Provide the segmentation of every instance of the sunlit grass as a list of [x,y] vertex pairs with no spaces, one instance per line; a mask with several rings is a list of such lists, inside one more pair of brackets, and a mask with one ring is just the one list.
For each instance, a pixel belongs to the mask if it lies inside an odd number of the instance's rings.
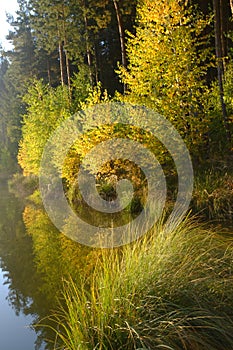
[[57,348],[69,350],[110,349],[151,349],[224,350],[233,348],[233,295],[232,262],[233,252],[231,244],[225,242],[217,234],[209,232],[203,228],[186,219],[181,225],[168,235],[164,233],[162,224],[157,225],[151,234],[137,242],[118,249],[101,251],[92,274],[83,277],[78,281],[69,280],[64,283],[64,294],[60,309],[52,318],[57,324]]

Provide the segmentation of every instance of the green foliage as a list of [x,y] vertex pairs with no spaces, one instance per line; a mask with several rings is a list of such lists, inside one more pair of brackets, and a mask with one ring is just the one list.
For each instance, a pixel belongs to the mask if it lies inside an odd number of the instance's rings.
[[232,297],[232,280],[231,276],[232,262],[232,247],[221,240],[216,234],[212,234],[204,229],[196,226],[187,220],[167,236],[160,225],[154,229],[150,236],[145,237],[140,241],[116,250],[102,251],[100,258],[96,262],[96,267],[92,275],[88,274],[76,282],[68,280],[64,285],[64,303],[60,310],[50,318],[57,322],[59,331],[55,330],[58,340],[67,350],[110,349],[155,349],[159,348],[176,350],[185,349],[204,349],[221,350],[232,347],[233,342],[232,333],[233,324],[231,319]]
[[77,110],[81,110],[83,107],[83,101],[85,101],[89,95],[92,90],[91,86],[89,82],[89,73],[87,68],[85,67],[81,67],[83,68],[80,68],[78,73],[75,73],[72,79],[72,104],[71,108],[73,113],[77,112]]
[[136,35],[129,34],[127,49],[129,64],[127,69],[120,68],[120,75],[122,80],[128,87],[127,100],[146,105],[168,118],[177,129],[194,151],[207,129],[208,119],[203,114],[201,108],[203,101],[203,93],[206,89],[204,79],[206,75],[208,51],[205,44],[207,38],[202,34],[209,23],[209,19],[197,14],[192,7],[188,8],[183,3],[172,0],[168,1],[150,1],[144,0],[138,7],[138,25],[136,29]]
[[6,169],[5,173],[9,172],[13,172],[17,170],[16,163],[16,158],[18,150],[18,143],[21,137],[21,119],[24,112],[24,104],[22,101],[22,97],[26,91],[31,79],[37,70],[36,61],[34,53],[34,44],[32,36],[28,12],[25,0],[18,0],[19,8],[15,19],[8,16],[8,22],[14,30],[10,31],[8,38],[14,46],[14,51],[5,52],[1,50],[0,67],[0,99],[1,109],[0,114],[1,132],[1,148],[3,151],[0,157],[3,170]]
[[17,149],[17,144],[19,140],[21,135],[20,130],[20,114],[22,107],[20,100],[17,94],[19,91],[14,84],[14,76],[11,76],[10,72],[12,72],[9,68],[9,63],[5,57],[1,55],[0,62],[0,99],[1,103],[0,116],[0,168],[1,174],[7,175],[17,170],[17,165],[16,159]]
[[45,85],[40,81],[36,81],[29,89],[28,93],[24,98],[24,102],[28,104],[27,113],[23,119],[23,123],[22,132],[23,138],[21,142],[18,156],[18,160],[23,170],[25,175],[32,174],[38,175],[39,167],[43,149],[52,131],[65,119],[70,116],[70,103],[68,91],[65,87],[59,87],[55,89]]
[[27,112],[23,117],[22,138],[19,146],[18,161],[23,170],[25,175],[32,174],[38,175],[41,158],[44,147],[51,134],[63,121],[82,108],[84,99],[85,100],[90,92],[90,87],[86,82],[86,77],[85,72],[82,74],[78,74],[73,78],[71,91],[72,99],[70,99],[70,94],[67,87],[59,86],[56,88],[46,85],[40,80],[35,80],[33,84],[29,87],[27,94],[24,97],[24,101],[27,106]]
[[[5,167],[6,161],[10,165],[10,158],[16,159],[18,144],[21,137],[21,127],[22,115],[25,115],[25,103],[21,100],[34,78],[41,79],[53,87],[57,87],[61,81],[69,86],[72,80],[73,88],[70,94],[72,100],[71,113],[76,111],[84,95],[87,96],[89,89],[89,85],[95,86],[99,80],[114,93],[115,89],[120,87],[117,76],[114,70],[120,57],[120,51],[119,36],[114,6],[111,0],[100,0],[96,1],[90,0],[63,0],[55,1],[41,0],[18,0],[19,7],[15,17],[8,15],[8,21],[11,26],[8,38],[12,42],[14,49],[6,52],[1,52],[0,95],[1,108],[0,115],[2,127],[1,129],[4,134],[2,146],[5,150],[0,156]],[[134,13],[135,1],[119,2],[122,18],[125,29],[132,29],[135,17]],[[36,171],[36,165],[32,165],[30,171]],[[27,157],[26,149],[23,156]],[[64,75],[61,80],[61,71]]]
[[[204,95],[203,109],[208,117],[209,122],[208,129],[209,148],[209,152],[212,157],[216,152],[216,148],[223,157],[226,151],[229,146],[226,137],[226,133],[224,124],[222,118],[222,112],[219,95],[219,88],[217,80],[213,81],[209,90]],[[224,92],[224,101],[226,105],[227,111],[227,121],[229,125],[229,129],[231,134],[233,129],[232,127],[233,123],[233,98],[232,100],[233,92],[233,73],[232,75],[233,64],[231,60],[226,66],[226,70],[224,76],[223,86]],[[230,149],[233,147],[232,140],[231,141]]]

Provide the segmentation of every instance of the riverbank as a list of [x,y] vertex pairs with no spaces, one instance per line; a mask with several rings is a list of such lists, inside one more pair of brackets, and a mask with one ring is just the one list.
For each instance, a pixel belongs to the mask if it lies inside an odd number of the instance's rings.
[[[215,168],[210,166],[203,170],[197,170],[194,179],[194,187],[192,200],[190,206],[193,214],[196,214],[205,221],[211,220],[233,222],[233,169],[225,164],[222,168]],[[9,190],[17,196],[15,197],[36,199],[38,204],[38,179],[35,175],[25,176],[19,173],[15,173],[9,181]],[[68,199],[72,205],[76,201],[77,203],[77,195],[73,188],[67,194]],[[175,196],[172,192],[172,186],[171,184],[169,202],[171,206]],[[78,212],[78,207],[73,208]]]
[[[126,246],[112,250],[94,250],[92,255],[82,259],[88,263],[88,273],[83,268],[81,274],[76,275],[70,274],[70,278],[65,275],[62,289],[64,294],[60,299],[60,308],[56,308],[55,314],[49,317],[50,324],[56,324],[54,330],[55,348],[63,348],[67,350],[119,349],[132,350],[140,349],[201,350],[207,349],[222,350],[233,348],[233,302],[233,281],[232,277],[233,259],[232,234],[226,235],[224,229],[209,229],[209,219],[230,219],[231,204],[226,207],[230,211],[213,211],[210,195],[201,202],[205,210],[194,206],[196,198],[202,198],[205,192],[218,194],[218,200],[222,201],[221,208],[225,208],[224,203],[231,203],[232,197],[231,187],[232,175],[228,170],[212,172],[207,168],[195,181],[194,195],[192,204],[193,210],[199,213],[201,221],[206,220],[207,224],[203,224],[187,219],[168,235],[164,234],[162,221],[143,239]],[[23,191],[21,176],[17,175],[11,183],[12,189],[22,188],[20,195],[24,192],[24,196],[40,207],[35,177],[25,179],[27,189]],[[77,259],[77,252],[81,255],[81,247],[77,251],[76,243],[72,242],[71,259]],[[41,253],[41,237],[34,233],[34,240],[40,241],[38,248]],[[67,250],[68,239],[63,245]],[[57,283],[61,283],[60,277]],[[52,278],[50,273],[47,277]],[[61,259],[57,253],[57,258]]]

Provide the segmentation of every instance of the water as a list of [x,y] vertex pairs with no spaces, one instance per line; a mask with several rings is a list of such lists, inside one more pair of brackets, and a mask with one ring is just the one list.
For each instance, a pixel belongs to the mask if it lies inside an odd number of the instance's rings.
[[[88,268],[87,256],[90,252],[89,248],[81,246],[57,231],[48,218],[42,207],[33,203],[24,203],[8,191],[7,182],[0,182],[0,189],[0,313],[0,350],[54,350],[60,345],[55,343],[55,332],[44,326],[48,323],[56,329],[57,325],[46,319],[58,308],[58,299],[61,295],[62,281],[70,276],[74,278]],[[38,323],[42,320],[43,326]]]
[[8,296],[10,292],[7,281],[9,277],[0,268],[0,305],[1,309],[0,314],[0,348],[6,350],[32,350],[37,339],[35,332],[28,327],[33,321],[33,317],[29,315],[27,316],[20,312],[17,316],[14,310],[11,306],[8,301]]
[[38,287],[36,285],[32,286],[35,281],[36,272],[33,263],[32,241],[26,233],[22,218],[22,212],[23,206],[14,196],[8,193],[7,184],[3,181],[0,186],[0,280],[0,350],[41,350],[45,348],[44,343],[40,341],[37,333],[29,326],[36,321],[39,315],[33,309],[34,300],[32,291]]

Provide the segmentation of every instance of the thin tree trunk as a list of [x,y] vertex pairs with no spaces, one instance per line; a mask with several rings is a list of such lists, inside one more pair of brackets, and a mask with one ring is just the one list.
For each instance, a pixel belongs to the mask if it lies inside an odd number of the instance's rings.
[[226,50],[224,34],[224,7],[222,1],[223,0],[220,0],[219,6],[220,12],[220,19],[219,17],[220,23],[220,31],[221,39],[220,37],[221,45],[221,53],[223,68],[223,73],[225,73],[226,68],[226,64],[225,60],[226,56]]
[[[117,19],[119,35],[121,48],[121,54],[122,66],[126,68],[127,64],[126,53],[126,48],[124,32],[122,20],[119,7],[118,4],[118,0],[113,0],[113,2],[115,9]],[[126,92],[127,88],[126,84],[123,84],[124,93]]]
[[224,101],[223,77],[224,69],[223,65],[222,48],[221,37],[220,8],[221,0],[213,0],[214,15],[215,21],[215,46],[217,62],[218,79],[219,91],[219,95],[221,106],[223,122],[226,132],[228,141],[230,141],[230,134],[228,125],[227,114],[226,105]]
[[47,59],[47,72],[49,85],[51,86],[51,69],[49,57]]
[[230,4],[232,15],[233,17],[233,0],[230,0]]
[[86,5],[85,0],[83,0],[83,15],[84,17],[85,33],[86,47],[87,59],[89,70],[90,81],[92,86],[94,86],[93,76],[92,75],[92,62],[91,51],[89,42],[88,25],[88,21],[86,13]]
[[66,67],[67,81],[69,93],[70,93],[71,89],[71,81],[70,68],[70,64],[67,49],[67,43],[66,28],[65,24],[66,22],[65,13],[64,2],[63,0],[62,9],[62,26],[64,42],[64,47],[65,61]]
[[95,78],[97,84],[99,80],[98,67],[98,61],[97,56],[96,47],[95,45],[94,51],[95,65],[94,63],[95,69]]
[[71,92],[71,79],[70,68],[70,64],[67,52],[67,50],[65,50],[65,54],[66,66],[67,76],[67,80],[69,92]]
[[61,83],[63,87],[65,85],[64,76],[64,72],[63,57],[63,45],[61,41],[59,41],[59,55],[60,67]]
[[115,9],[117,19],[119,35],[121,48],[122,63],[123,67],[126,67],[127,64],[126,57],[125,39],[123,25],[121,16],[120,11],[117,0],[113,0],[113,2]]

